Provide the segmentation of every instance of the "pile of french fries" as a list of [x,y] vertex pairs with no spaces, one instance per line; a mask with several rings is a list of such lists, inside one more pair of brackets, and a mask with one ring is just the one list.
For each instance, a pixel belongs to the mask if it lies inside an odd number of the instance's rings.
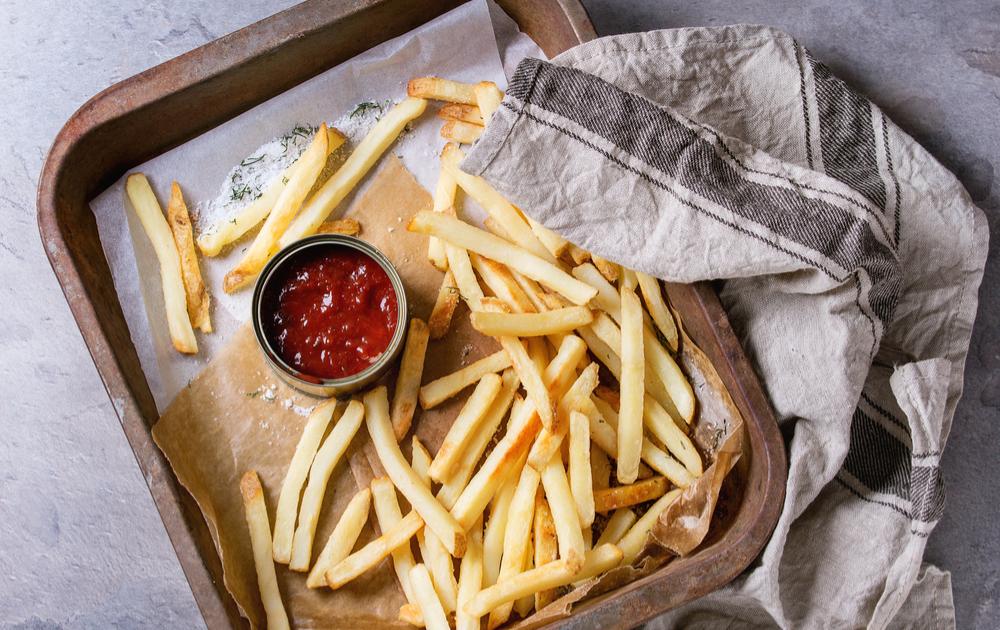
[[[429,322],[412,319],[392,398],[383,385],[343,403],[331,400],[316,406],[306,424],[280,491],[274,526],[271,530],[256,472],[245,473],[242,488],[260,587],[270,629],[288,626],[272,562],[306,574],[309,588],[339,588],[390,558],[406,600],[398,618],[417,627],[473,629],[498,627],[517,615],[523,618],[553,602],[563,590],[638,558],[658,517],[703,471],[702,459],[688,435],[697,408],[692,388],[676,361],[678,329],[658,280],[588,253],[530,219],[482,179],[460,171],[461,148],[450,142],[444,149],[432,209],[412,216],[407,229],[429,236],[428,259],[445,274]],[[411,80],[404,114],[389,117],[392,130],[424,108],[425,99],[447,101],[437,114],[446,120],[441,135],[458,143],[475,141],[504,96],[493,84],[468,85],[431,77]],[[327,481],[363,422],[384,472],[350,500],[317,556],[314,538]],[[502,349],[439,379],[421,382],[428,343],[447,334],[460,298],[468,305],[473,328],[497,340]],[[334,174],[280,236],[257,249],[265,259],[273,246],[314,232],[378,153],[369,148],[346,175]],[[408,460],[402,451],[418,408],[431,408],[472,389],[434,455],[413,436]],[[487,211],[486,230],[462,221],[456,209],[459,188]],[[356,549],[373,501],[379,536]],[[384,144],[388,136],[376,127],[356,151]]]

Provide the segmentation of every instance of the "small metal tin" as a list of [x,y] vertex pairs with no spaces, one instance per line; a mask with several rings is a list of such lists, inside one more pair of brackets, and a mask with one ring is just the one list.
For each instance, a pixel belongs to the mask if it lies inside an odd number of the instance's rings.
[[[305,238],[288,246],[276,254],[265,266],[257,280],[252,299],[252,322],[258,344],[272,370],[289,385],[309,395],[326,398],[351,394],[375,382],[386,372],[402,351],[407,330],[408,316],[408,304],[404,287],[399,274],[384,254],[367,242],[351,236],[335,234],[322,234]],[[339,379],[324,379],[305,374],[288,365],[271,346],[264,332],[262,322],[262,299],[268,284],[285,263],[307,248],[330,246],[346,247],[361,251],[379,264],[389,277],[397,299],[398,317],[394,334],[387,348],[378,360],[360,373]]]

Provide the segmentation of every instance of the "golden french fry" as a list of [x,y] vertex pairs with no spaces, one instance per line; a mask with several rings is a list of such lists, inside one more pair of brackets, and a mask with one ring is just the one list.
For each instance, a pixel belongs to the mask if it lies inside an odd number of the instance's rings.
[[[443,161],[442,167],[448,169],[460,188],[480,205],[498,224],[513,243],[528,252],[552,265],[556,265],[556,260],[538,239],[514,206],[482,178],[465,173],[457,166],[463,156],[462,151],[453,145],[447,145],[443,152],[449,156],[448,160]],[[484,252],[478,252],[507,265],[507,262]],[[478,251],[473,247],[463,245],[469,250]]]
[[[423,561],[430,571],[434,585],[446,613],[450,613],[457,609],[457,584],[455,580],[452,558],[434,532],[426,528],[417,535]],[[431,479],[429,471],[432,459],[429,453],[415,435],[412,439],[412,455],[411,460],[413,469],[424,485],[431,489]]]
[[507,602],[544,590],[557,588],[580,580],[584,580],[604,572],[620,564],[622,559],[622,551],[614,545],[603,545],[587,553],[585,557],[574,563],[562,558],[517,575],[510,579],[484,589],[477,594],[465,607],[467,614],[483,614]]
[[453,274],[456,285],[459,289],[460,295],[472,311],[478,310],[484,294],[477,280],[467,250],[446,242],[444,244],[449,269]]
[[622,269],[614,263],[591,253],[591,261],[605,279],[610,282],[614,282],[618,281]]
[[622,564],[629,564],[637,557],[644,547],[649,533],[662,512],[681,495],[682,489],[675,489],[660,497],[617,543],[623,555]]
[[596,512],[607,512],[621,508],[635,505],[658,498],[667,492],[670,484],[666,477],[655,477],[632,484],[594,491],[593,496]]
[[444,101],[477,106],[477,102],[473,85],[453,81],[436,77],[421,77],[410,80],[407,87],[408,96],[424,99]]
[[647,309],[660,332],[673,352],[678,350],[678,334],[676,324],[663,298],[660,282],[648,274],[636,271],[635,274]]
[[500,376],[491,373],[483,376],[450,427],[429,469],[430,478],[443,483],[448,478],[456,465],[480,421],[484,419],[500,390],[502,383]]
[[179,352],[191,354],[198,353],[197,342],[187,310],[186,295],[179,252],[167,222],[153,191],[145,175],[141,173],[135,173],[128,176],[126,183],[126,193],[154,249],[158,260],[169,334],[174,348]]
[[570,387],[576,377],[574,370],[586,356],[587,345],[576,335],[565,335],[561,341],[556,354],[546,367],[543,373],[543,380],[551,393],[561,398]]
[[[455,180],[448,169],[442,166],[439,173],[433,196],[433,203],[432,210],[436,212],[449,212],[454,213],[454,209],[457,187]],[[447,253],[443,243],[435,237],[428,237],[428,258],[435,267],[442,271],[446,271],[448,267]],[[442,163],[449,158],[450,154],[443,153],[441,157]]]
[[443,277],[441,286],[428,322],[430,339],[440,339],[446,334],[450,326],[451,320],[458,303],[460,294],[452,272],[449,268]]
[[[535,499],[540,481],[540,476],[532,467],[525,466],[521,469],[519,479],[509,509],[499,576],[497,581],[500,583],[522,572],[528,555],[528,542],[531,536],[531,528],[534,512]],[[512,603],[506,603],[490,612],[488,627],[494,628],[506,622],[512,610]]]
[[405,346],[395,385],[391,408],[391,415],[393,430],[397,440],[401,439],[409,430],[415,412],[429,336],[429,327],[420,318],[411,318]]
[[209,309],[209,296],[201,275],[195,247],[190,217],[179,185],[175,180],[171,186],[171,196],[168,204],[167,217],[180,259],[182,275],[185,288],[188,315],[193,326],[205,333],[212,332]]
[[[219,254],[224,246],[236,241],[266,218],[295,173],[302,168],[302,163],[298,159],[271,180],[260,196],[233,216],[228,216],[220,219],[200,234],[197,240],[197,244],[203,255],[211,257]],[[344,144],[346,137],[335,128],[329,127],[327,131],[327,149],[328,155]]]
[[300,166],[282,191],[257,235],[238,264],[224,276],[223,288],[227,293],[231,293],[249,284],[275,252],[279,250],[278,241],[288,228],[326,163],[328,152],[328,137],[326,125],[322,123],[311,143],[299,158]]
[[321,224],[316,232],[319,234],[341,234],[355,236],[359,234],[361,230],[361,225],[356,219],[350,218],[342,218],[325,221]]
[[582,563],[584,556],[584,543],[577,509],[561,459],[557,454],[542,471],[541,478],[556,528],[560,558],[567,561],[577,570]]
[[467,550],[461,561],[459,570],[458,591],[458,605],[455,622],[456,630],[480,630],[480,618],[466,613],[463,607],[483,588],[483,527],[481,516],[467,533]]
[[451,119],[458,120],[477,125],[484,126],[485,123],[478,106],[456,103],[447,103],[440,108],[437,113],[438,117],[446,120]]
[[635,512],[627,508],[622,508],[615,511],[607,523],[604,530],[594,545],[598,547],[605,544],[617,544],[633,525],[637,519]]
[[579,265],[587,262],[591,257],[590,253],[574,244],[570,243],[568,249],[571,258],[576,265]]
[[645,371],[642,331],[642,314],[641,305],[635,293],[624,285],[621,290],[622,329],[621,334],[621,400],[618,425],[617,478],[620,483],[632,483],[637,478],[642,446],[643,426],[643,406]]
[[[555,526],[550,508],[543,493],[537,493],[536,498],[533,526],[534,567],[542,566],[556,560],[558,556],[558,547]],[[547,589],[535,593],[535,609],[540,610],[556,599],[557,593],[554,589]]]
[[[611,468],[610,461],[606,453],[603,449],[590,449],[590,460],[592,482],[594,490],[606,488],[610,486]],[[616,446],[617,436],[614,441]]]
[[357,184],[385,151],[396,139],[406,125],[423,113],[427,103],[424,99],[408,98],[395,106],[376,123],[343,164],[315,193],[303,207],[299,214],[284,233],[278,243],[281,248],[312,234],[334,209]]
[[273,557],[276,562],[286,564],[290,561],[300,495],[313,461],[323,437],[337,407],[337,399],[331,399],[318,404],[311,412],[292,457],[281,488],[277,505],[273,535]]
[[570,438],[569,447],[569,479],[573,497],[574,497],[581,524],[585,528],[590,527],[594,521],[595,513],[595,494],[592,484],[590,454],[590,444],[589,421],[588,417],[579,411],[574,410],[570,412],[569,434]]
[[511,366],[511,358],[503,349],[457,371],[426,384],[419,390],[419,401],[422,408],[426,410],[435,407],[456,394],[466,387],[478,381],[486,374],[499,372]]
[[446,121],[442,126],[440,132],[441,137],[447,140],[461,144],[473,144],[481,135],[484,129],[482,126],[458,120],[451,119]]
[[424,525],[423,521],[415,511],[411,511],[395,525],[383,531],[383,534],[329,569],[324,574],[329,587],[335,589],[351,581],[367,571],[373,568],[396,549],[408,543]]
[[473,477],[452,508],[452,513],[463,527],[469,527],[478,518],[500,484],[516,470],[515,466],[526,454],[540,428],[541,424],[533,404],[527,401],[519,407],[517,415],[512,414],[506,434],[497,444]]
[[410,603],[408,603],[401,606],[399,610],[398,619],[400,621],[420,628],[424,627],[424,623],[421,611],[417,605]]
[[680,461],[692,476],[697,477],[701,475],[703,471],[702,461],[690,438],[681,431],[666,411],[651,396],[646,396],[644,407],[645,426],[667,449],[676,459]]
[[318,588],[326,585],[324,574],[328,569],[348,556],[352,550],[368,519],[372,494],[370,488],[363,488],[351,500],[342,513],[334,529],[309,573],[306,582],[307,588]]
[[587,402],[598,380],[599,372],[597,363],[590,363],[580,374],[574,382],[560,398],[555,416],[555,421],[550,428],[543,428],[529,453],[528,463],[537,470],[542,470],[557,453],[568,430],[571,412],[582,408]]
[[483,124],[487,124],[499,107],[504,95],[493,82],[481,82],[474,86],[474,91],[479,109],[483,120]]
[[525,217],[536,236],[555,258],[558,259],[565,252],[569,245],[568,241],[564,239],[556,233],[531,218]]
[[396,441],[389,418],[386,391],[385,386],[380,386],[364,395],[365,420],[368,431],[384,469],[396,487],[410,503],[413,508],[441,540],[452,556],[460,557],[464,554],[465,546],[464,530],[455,519],[434,497],[426,486],[422,483],[403,456]]
[[519,481],[519,477],[511,477],[501,487],[493,499],[484,537],[483,564],[483,586],[490,586],[496,583],[499,577],[507,524],[509,520],[510,506]]
[[249,471],[241,478],[241,490],[246,520],[249,531],[254,563],[257,575],[258,585],[267,620],[267,627],[271,629],[286,629],[290,627],[279,589],[274,565],[271,555],[271,543],[270,526],[262,488],[256,471]]
[[[391,481],[386,477],[379,477],[372,480],[370,484],[370,490],[374,500],[374,506],[379,527],[383,533],[390,531],[402,521],[402,516],[394,488]],[[416,565],[409,545],[404,544],[391,551],[392,564],[405,598],[411,603],[416,603],[409,575],[410,570]]]
[[512,368],[508,368],[501,376],[501,389],[496,396],[490,409],[477,426],[462,452],[459,461],[439,491],[437,497],[446,508],[451,509],[466,486],[483,454],[509,409],[519,385],[516,373]]
[[535,313],[536,309],[527,295],[516,282],[512,274],[505,266],[473,253],[470,258],[473,267],[487,287],[515,313]]
[[329,479],[338,462],[346,451],[359,428],[365,411],[360,402],[351,400],[323,443],[312,462],[307,485],[302,497],[297,526],[293,538],[289,568],[296,571],[307,571],[309,567],[313,541],[321,507]]
[[[514,610],[521,619],[526,619],[534,608],[534,594],[528,594],[516,600],[513,605]],[[534,568],[534,563],[533,540],[529,537],[527,541],[528,545],[528,549],[524,567],[524,572]]]
[[510,313],[474,312],[471,316],[471,321],[474,328],[485,335],[496,336],[536,337],[570,332],[576,328],[589,324],[593,319],[591,311],[584,306],[572,306],[542,313]]
[[430,575],[424,564],[417,564],[410,572],[410,577],[416,600],[420,608],[426,628],[430,630],[451,630],[444,610],[432,583]]

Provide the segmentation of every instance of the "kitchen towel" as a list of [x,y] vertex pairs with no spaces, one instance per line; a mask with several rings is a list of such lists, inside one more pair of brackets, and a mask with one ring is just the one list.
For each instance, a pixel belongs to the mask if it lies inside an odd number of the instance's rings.
[[528,58],[519,65],[500,109],[461,166],[486,179],[528,214],[575,243],[606,258],[671,281],[723,280],[720,298],[764,384],[786,437],[789,471],[784,509],[770,542],[755,563],[733,583],[654,622],[653,627],[954,627],[949,574],[921,562],[926,541],[945,508],[939,463],[959,397],[987,249],[987,222],[958,181],[869,101],[850,88],[788,35],[765,26],[741,26],[657,31],[604,38],[576,47],[548,62]]

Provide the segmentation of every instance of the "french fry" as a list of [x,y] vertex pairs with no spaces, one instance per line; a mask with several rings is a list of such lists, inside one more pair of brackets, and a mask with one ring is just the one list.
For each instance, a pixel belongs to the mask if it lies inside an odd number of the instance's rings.
[[[620,267],[620,274],[621,278],[619,283],[620,287],[624,287],[633,291],[638,291],[638,283],[635,271],[625,267]],[[597,266],[600,272],[600,266],[595,262],[595,266]],[[608,279],[606,274],[604,278]],[[601,275],[604,275],[603,270]]]
[[167,217],[179,256],[186,295],[187,310],[192,325],[205,333],[212,332],[209,309],[209,297],[201,275],[196,252],[189,213],[179,185],[175,180],[171,186],[171,196],[168,204]]
[[536,236],[556,259],[560,258],[569,246],[568,242],[556,233],[531,218],[525,217]]
[[391,406],[391,417],[393,430],[397,440],[401,439],[409,430],[416,407],[424,365],[425,356],[430,332],[427,324],[418,318],[411,318],[405,346],[399,368]]
[[[543,493],[537,493],[535,501],[535,508],[533,526],[534,567],[542,566],[556,560],[558,556],[558,547],[555,526],[549,505]],[[535,609],[540,610],[556,599],[557,592],[552,589],[535,592]]]
[[[374,505],[379,527],[383,533],[390,531],[399,524],[403,517],[400,510],[395,489],[388,477],[377,477],[370,482],[370,491],[374,500]],[[402,590],[407,601],[412,604],[416,603],[409,572],[416,564],[409,545],[405,544],[394,549],[390,553],[394,570]]]
[[449,268],[452,272],[461,297],[465,300],[472,311],[478,310],[484,294],[476,279],[475,274],[470,261],[468,252],[460,247],[445,243],[445,247]]
[[435,407],[458,393],[466,387],[478,381],[486,374],[499,372],[511,366],[511,358],[503,349],[459,370],[428,383],[420,388],[418,397],[421,407],[426,410]]
[[[593,407],[583,409],[590,419],[591,436],[594,442],[600,448],[613,457],[615,456],[617,447],[617,413],[604,401],[597,397],[592,398]],[[643,437],[641,456],[643,461],[652,469],[668,478],[673,484],[681,488],[687,488],[693,481],[693,477],[684,466],[649,440]],[[643,466],[640,466],[640,477],[643,473]]]
[[451,119],[445,122],[442,126],[440,132],[441,137],[447,140],[461,144],[472,144],[476,142],[481,135],[484,129],[482,126],[458,120]]
[[[590,462],[593,490],[597,490],[609,487],[611,474],[611,465],[607,453],[598,447],[597,449],[590,449]],[[616,446],[617,436],[614,441]]]
[[[538,239],[516,208],[482,178],[465,173],[457,165],[464,156],[460,149],[452,145],[447,145],[443,153],[449,155],[449,159],[443,162],[442,167],[448,169],[460,188],[480,205],[497,223],[511,241],[528,252],[552,265],[556,264],[556,260]],[[506,262],[481,252],[488,257],[503,263]],[[466,249],[475,250],[467,245]]]
[[496,297],[500,299],[515,313],[536,313],[536,308],[527,295],[516,282],[510,271],[505,266],[474,253],[469,256],[473,267],[487,287]]
[[587,553],[584,559],[574,563],[562,558],[520,574],[510,579],[484,589],[477,594],[465,607],[467,614],[483,614],[507,602],[511,602],[521,597],[541,591],[561,587],[576,581],[587,579],[611,569],[621,563],[622,551],[614,545],[603,545]]
[[357,220],[352,218],[342,218],[338,219],[328,220],[322,223],[317,230],[317,234],[340,234],[354,236],[360,234],[361,226]]
[[410,572],[410,578],[415,597],[421,611],[425,625],[428,630],[451,630],[444,610],[433,586],[429,572],[424,564],[417,564]]
[[232,293],[249,284],[278,249],[278,240],[288,228],[326,163],[328,152],[328,137],[326,125],[322,123],[311,143],[297,161],[301,163],[279,196],[257,235],[238,264],[224,276],[223,287],[227,293]]
[[692,476],[697,477],[701,475],[703,471],[702,461],[690,438],[681,431],[666,411],[651,397],[647,395],[644,405],[644,418],[646,427],[688,471]]
[[408,98],[395,106],[377,122],[342,165],[315,193],[303,207],[299,214],[284,233],[278,243],[281,248],[312,234],[334,209],[357,184],[385,151],[396,139],[405,126],[423,113],[427,103],[424,99]]
[[635,274],[647,309],[660,332],[673,352],[677,352],[678,346],[678,334],[676,324],[663,298],[660,282],[655,278],[647,274],[636,271]]
[[420,628],[424,627],[424,623],[421,611],[417,605],[410,603],[406,603],[399,608],[398,620]]
[[126,179],[126,192],[147,236],[152,244],[158,260],[169,334],[174,348],[180,352],[190,354],[198,353],[197,342],[187,310],[186,294],[180,258],[173,236],[153,191],[144,173],[133,173]]
[[556,528],[560,558],[566,561],[577,570],[582,563],[584,556],[584,544],[579,517],[562,462],[557,454],[542,471],[541,479]]
[[490,586],[496,583],[499,577],[506,530],[509,520],[510,506],[519,481],[519,477],[511,477],[502,486],[493,499],[484,537],[483,564],[483,586]]
[[447,103],[440,108],[437,113],[438,117],[446,120],[451,119],[458,120],[481,126],[486,125],[478,107],[474,105],[461,104],[457,103]]
[[675,489],[662,496],[643,514],[620,540],[617,544],[622,553],[622,564],[629,564],[637,557],[644,547],[649,533],[662,512],[681,495],[682,489]]
[[441,286],[428,322],[430,339],[440,339],[445,335],[450,327],[451,320],[458,303],[460,294],[452,272],[449,268],[443,277]]
[[[509,356],[516,372],[529,397],[532,401],[543,425],[547,427],[552,426],[554,419],[554,408],[541,372],[528,354],[524,344],[517,336],[502,336],[497,338],[503,349]],[[495,298],[484,298],[481,304],[484,311],[496,313],[504,313],[507,307],[503,302]]]
[[415,511],[411,511],[396,524],[383,532],[383,534],[329,569],[324,573],[329,588],[336,589],[351,581],[374,567],[396,549],[408,543],[424,525],[423,521]]
[[573,262],[578,265],[585,263],[592,257],[589,252],[579,247],[574,244],[570,243],[568,247],[568,251]]
[[[526,466],[521,469],[519,480],[511,502],[505,531],[503,553],[501,561],[498,584],[522,572],[528,555],[528,542],[531,536],[531,529],[534,512],[535,499],[540,481],[540,476],[532,467]],[[506,622],[511,614],[512,603],[506,603],[491,611],[487,628],[494,628]]]
[[497,444],[467,485],[452,509],[452,513],[463,527],[469,527],[478,518],[498,487],[514,470],[514,466],[526,456],[528,450],[542,425],[533,404],[527,401],[519,409],[517,414],[512,414],[506,434]]
[[472,105],[477,105],[474,86],[436,77],[422,77],[409,80],[407,88],[408,96],[424,99],[444,101]]
[[307,485],[302,497],[297,526],[293,538],[289,568],[296,571],[307,571],[310,565],[312,545],[322,503],[330,476],[360,427],[365,410],[359,401],[354,400],[349,403],[320,448],[312,462]]
[[455,620],[456,630],[480,630],[480,617],[466,614],[463,607],[483,588],[483,527],[481,516],[467,533],[467,550],[461,561],[459,570],[458,591],[458,606]]
[[[455,579],[452,558],[432,530],[426,528],[417,534],[423,561],[430,571],[434,585],[446,613],[450,613],[457,609],[457,584]],[[412,439],[412,454],[411,459],[413,470],[429,490],[431,486],[431,478],[429,472],[432,460],[430,454],[415,435]]]
[[256,471],[248,471],[241,479],[241,490],[246,520],[249,531],[254,563],[257,575],[258,585],[267,620],[267,627],[271,629],[286,629],[290,627],[279,589],[274,565],[271,555],[271,543],[270,526],[262,488]]
[[655,477],[632,484],[594,491],[593,496],[596,511],[604,513],[621,508],[628,507],[658,498],[667,492],[670,484],[665,477]]
[[282,484],[277,505],[273,535],[273,557],[276,562],[286,564],[290,561],[300,496],[314,458],[337,406],[337,399],[331,399],[318,404],[311,412],[298,442]]
[[595,495],[592,484],[590,454],[590,444],[589,421],[588,417],[579,411],[574,410],[570,412],[569,439],[569,478],[572,494],[575,500],[581,524],[585,528],[590,527],[594,521],[595,513]]
[[491,373],[483,376],[450,427],[429,469],[430,478],[443,483],[447,479],[458,462],[471,437],[475,432],[480,421],[484,419],[500,390],[502,383],[500,376]]
[[388,404],[385,386],[380,386],[364,395],[365,415],[365,422],[379,458],[386,472],[396,487],[441,541],[452,556],[460,557],[464,554],[465,546],[464,530],[450,513],[436,500],[427,487],[423,484],[403,457],[393,432],[388,413]]
[[[521,619],[526,619],[534,608],[534,594],[528,594],[516,600],[513,605],[514,610]],[[534,561],[533,540],[529,537],[527,541],[528,549],[525,560],[524,572],[534,568]]]
[[443,484],[437,495],[438,500],[448,509],[452,508],[474,472],[475,466],[479,461],[510,407],[519,385],[519,381],[513,369],[509,368],[501,375],[501,388],[494,400],[491,408],[479,423],[461,454],[460,459],[448,478]]
[[610,282],[617,282],[621,273],[621,268],[614,263],[598,256],[591,254],[591,261],[605,279]]
[[571,412],[580,409],[588,400],[598,380],[599,371],[596,363],[591,363],[580,374],[574,382],[560,398],[555,416],[555,421],[551,428],[543,428],[529,453],[528,463],[537,470],[542,470],[557,452],[568,430]]
[[342,513],[335,527],[310,571],[307,578],[306,584],[308,588],[319,588],[326,585],[324,574],[328,569],[348,556],[352,550],[368,519],[372,494],[370,488],[362,488],[350,501]]
[[593,316],[588,308],[581,306],[574,306],[540,313],[511,313],[475,312],[471,314],[471,321],[474,328],[483,334],[491,336],[508,336],[531,337],[568,333],[577,328],[591,323]]
[[493,82],[480,82],[474,86],[474,92],[481,115],[483,119],[483,124],[488,124],[494,114],[499,107],[504,95]]
[[594,545],[598,547],[605,544],[617,544],[633,525],[637,519],[635,512],[627,508],[622,508],[615,511],[608,521],[603,532]]
[[[456,199],[457,185],[454,178],[448,169],[443,166],[444,160],[453,159],[452,153],[442,153],[441,158],[442,162],[433,196],[433,203],[432,210],[436,212],[447,212],[454,213],[454,207]],[[447,253],[443,243],[435,237],[428,237],[428,258],[435,267],[442,271],[446,271],[448,267]]]
[[622,366],[621,384],[621,401],[618,427],[617,478],[620,483],[632,483],[637,478],[642,446],[643,422],[644,371],[645,367],[642,333],[642,317],[641,304],[632,290],[623,285],[621,292],[622,325],[620,354]]
[[580,338],[574,335],[565,335],[561,341],[556,354],[546,367],[543,373],[543,379],[550,392],[561,398],[575,380],[576,376],[574,370],[585,358],[587,346]]
[[[203,255],[211,257],[218,255],[225,246],[239,239],[266,218],[291,179],[302,166],[301,162],[296,160],[281,173],[275,176],[268,184],[260,196],[233,216],[222,217],[198,236],[197,243]],[[335,128],[329,127],[327,131],[327,147],[328,155],[343,145],[347,138]]]

